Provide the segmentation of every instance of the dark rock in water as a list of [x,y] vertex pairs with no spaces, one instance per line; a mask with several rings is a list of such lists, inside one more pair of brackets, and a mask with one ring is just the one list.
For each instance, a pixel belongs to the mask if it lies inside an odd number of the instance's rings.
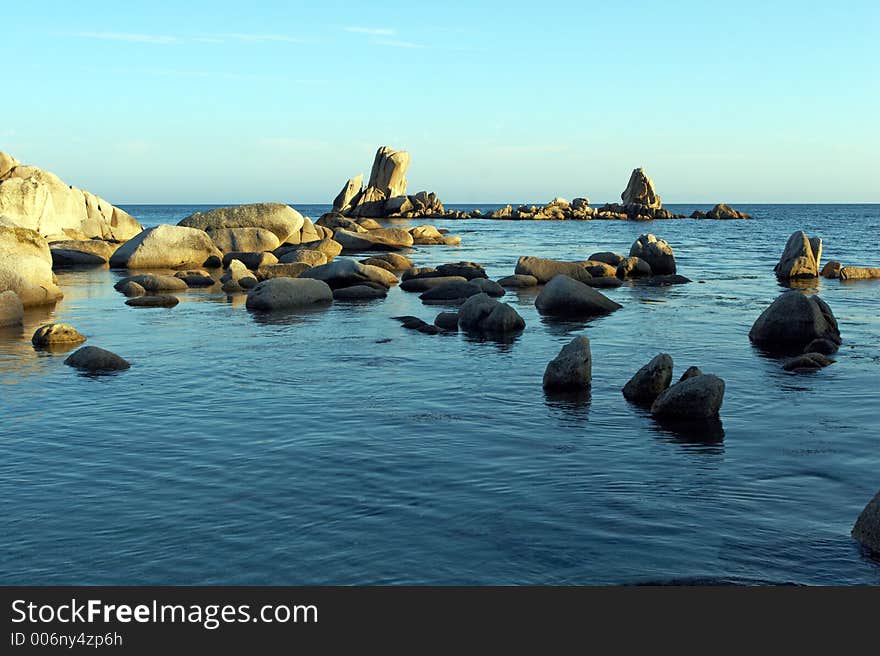
[[397,277],[392,273],[380,267],[365,265],[351,259],[337,259],[330,263],[314,267],[300,274],[300,279],[314,279],[323,281],[332,289],[354,286],[370,282],[377,283],[387,288],[398,284]]
[[824,265],[820,273],[822,277],[830,279],[839,279],[842,265],[839,261],[832,260]]
[[823,338],[814,340],[807,345],[804,349],[804,353],[817,353],[825,355],[830,355],[836,353],[839,348],[838,344],[828,339]]
[[659,239],[652,234],[647,233],[642,235],[633,243],[629,255],[633,257],[638,257],[648,263],[654,275],[667,275],[676,273],[676,263],[672,248],[665,240]]
[[453,281],[432,288],[421,294],[419,298],[425,302],[432,302],[462,300],[481,292],[480,288],[476,285],[470,282],[462,281]]
[[386,298],[387,294],[387,290],[383,287],[379,286],[356,285],[349,287],[341,288],[333,290],[333,296],[334,300],[370,300]]
[[424,323],[425,324],[415,329],[420,333],[435,335],[441,333],[442,329],[436,325]]
[[785,280],[801,278],[813,278],[818,276],[822,250],[822,240],[818,237],[809,237],[802,230],[794,233],[789,237],[779,262],[775,265],[774,270],[778,278]]
[[138,284],[144,288],[147,292],[176,291],[184,291],[188,289],[186,282],[173,276],[160,274],[141,274],[124,278],[115,284],[114,287],[118,292],[127,282],[133,282]]
[[801,352],[805,346],[817,339],[827,339],[839,345],[841,340],[837,322],[829,306],[817,296],[806,296],[798,290],[790,290],[780,295],[756,320],[749,333],[749,337],[752,342],[767,349],[793,353]]
[[312,307],[331,303],[333,299],[332,291],[326,283],[320,280],[297,278],[279,277],[261,281],[248,294],[245,305],[247,309],[262,312],[268,312],[305,307]]
[[524,330],[525,322],[512,306],[498,302],[482,292],[467,299],[458,311],[459,327],[466,332],[477,333],[488,335],[505,335],[514,333]]
[[656,417],[677,420],[689,420],[706,419],[718,416],[725,390],[725,382],[720,378],[709,373],[691,377],[675,384],[664,391],[656,398],[651,407],[651,414]]
[[130,297],[142,296],[146,294],[144,287],[139,284],[132,281],[125,281],[116,284],[115,288],[125,296]]
[[484,278],[475,277],[475,278],[470,279],[470,284],[475,286],[483,292],[492,297],[500,297],[504,296],[505,292],[504,288],[501,285],[494,281]]
[[786,371],[793,371],[816,370],[826,367],[836,361],[820,353],[811,352],[797,356],[786,361],[782,368]]
[[693,377],[703,375],[703,372],[699,368],[695,366],[691,366],[683,373],[678,382],[680,382]]
[[516,274],[505,277],[497,281],[500,286],[510,288],[528,288],[538,286],[538,280],[534,276],[522,274]]
[[705,214],[705,218],[710,219],[719,219],[723,220],[738,219],[750,219],[750,216],[735,209],[726,204],[716,204],[712,209]]
[[259,281],[281,278],[297,278],[303,273],[311,268],[309,264],[301,262],[291,263],[269,265],[261,267],[254,272],[255,277]]
[[401,273],[401,280],[406,281],[412,279],[436,277],[445,277],[440,275],[434,267],[410,267]]
[[698,210],[695,210],[690,216],[690,218],[695,219],[705,219],[706,217],[706,212]]
[[458,331],[458,313],[450,312],[440,312],[434,320],[434,324],[443,330],[454,331]]
[[148,295],[146,296],[134,297],[126,301],[126,305],[134,307],[169,308],[175,306],[180,302],[174,295]]
[[690,283],[693,281],[676,273],[671,275],[656,275],[649,278],[645,284],[649,286],[667,286]]
[[543,377],[543,388],[555,390],[585,388],[590,386],[592,377],[590,339],[585,336],[578,336],[561,349],[557,357],[548,364]]
[[840,281],[859,280],[868,280],[880,278],[880,267],[859,267],[845,266],[840,269],[839,274]]
[[853,538],[865,547],[875,553],[880,553],[880,493],[879,491],[866,506],[860,514],[851,532]]
[[564,275],[559,275],[552,279],[541,291],[535,301],[536,308],[543,314],[562,316],[592,316],[606,314],[623,307],[583,283]]
[[457,263],[444,264],[437,267],[436,270],[440,275],[449,276],[460,276],[470,280],[476,278],[486,278],[488,277],[482,265],[472,262],[459,262]]
[[672,358],[669,354],[661,353],[653,358],[649,363],[638,370],[622,389],[623,394],[626,399],[634,403],[650,404],[664,391],[668,388],[672,380],[673,364]]
[[392,317],[392,319],[400,321],[403,327],[407,329],[417,329],[422,326],[427,324],[426,322],[419,318],[414,316],[407,315],[405,316],[400,316]]
[[377,266],[381,268],[385,269],[390,272],[395,272],[396,270],[392,264],[386,260],[373,257],[358,261],[362,264],[367,265]]
[[541,283],[546,283],[558,275],[565,275],[575,280],[584,281],[592,277],[582,264],[577,262],[565,262],[529,256],[523,256],[518,259],[515,270],[515,274],[530,275],[534,277]]
[[619,266],[626,258],[622,255],[612,252],[599,252],[591,255],[587,258],[591,261],[603,262],[615,267]]
[[442,277],[436,276],[430,276],[426,277],[420,277],[404,279],[400,285],[401,290],[409,292],[424,292],[453,283],[468,284],[468,282],[465,278],[456,276],[457,277],[447,276]]
[[268,252],[231,251],[224,254],[222,261],[222,267],[228,267],[233,260],[239,260],[248,270],[255,270],[262,266],[266,266],[279,263],[278,259],[273,253]]
[[185,271],[176,272],[175,277],[184,281],[188,287],[192,288],[213,286],[216,282],[212,276],[207,272],[203,270],[189,270]]
[[593,278],[612,277],[616,275],[617,267],[603,262],[588,260],[580,263],[591,275]]
[[589,280],[583,282],[583,284],[593,288],[616,288],[623,285],[623,281],[616,277],[602,276],[604,277],[594,277]]
[[616,272],[617,277],[623,279],[652,276],[652,271],[650,265],[639,257],[631,256],[619,263]]
[[130,368],[130,363],[116,354],[101,348],[93,346],[86,346],[79,349],[69,356],[63,363],[67,365],[79,369],[92,372],[125,370]]

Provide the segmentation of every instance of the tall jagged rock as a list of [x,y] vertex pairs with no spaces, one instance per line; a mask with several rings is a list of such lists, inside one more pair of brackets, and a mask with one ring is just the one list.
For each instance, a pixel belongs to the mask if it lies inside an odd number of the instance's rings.
[[0,152],[0,212],[16,226],[34,230],[43,236],[59,238],[89,239],[94,238],[126,241],[141,232],[142,226],[130,215],[96,195],[69,185],[53,174],[37,167],[21,165],[13,156]]
[[344,214],[352,208],[363,189],[363,173],[348,180],[340,192],[333,201],[333,211],[339,212]]
[[406,195],[407,183],[405,175],[410,162],[410,154],[406,151],[397,151],[387,146],[380,147],[376,154],[367,186],[380,190],[385,194],[386,199]]
[[789,238],[779,261],[774,269],[778,277],[783,280],[802,278],[813,278],[819,276],[822,250],[822,240],[818,237],[809,237],[804,231],[799,231],[792,234]]
[[648,177],[643,168],[638,168],[633,170],[626,188],[620,196],[624,205],[633,204],[642,205],[654,209],[660,209],[662,205],[660,196],[655,192],[653,181]]

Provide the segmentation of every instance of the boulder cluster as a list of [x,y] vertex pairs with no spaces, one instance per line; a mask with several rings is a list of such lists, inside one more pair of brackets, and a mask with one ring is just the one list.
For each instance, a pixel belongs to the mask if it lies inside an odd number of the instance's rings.
[[673,358],[668,354],[662,352],[637,371],[622,389],[624,397],[632,403],[649,407],[652,415],[659,419],[673,421],[691,421],[710,420],[718,417],[725,390],[725,382],[720,378],[711,374],[704,374],[697,366],[687,368],[677,382],[671,385],[673,374]]

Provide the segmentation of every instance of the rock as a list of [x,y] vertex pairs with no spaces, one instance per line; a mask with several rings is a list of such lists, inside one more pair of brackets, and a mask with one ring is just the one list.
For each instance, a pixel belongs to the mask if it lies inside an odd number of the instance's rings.
[[594,278],[599,277],[615,277],[617,272],[617,266],[612,265],[599,261],[588,260],[580,263]]
[[840,269],[839,275],[840,281],[875,279],[880,278],[880,268],[868,267],[857,267],[845,266]]
[[[339,214],[331,212],[323,215],[319,218],[316,225],[316,229],[320,227],[324,230],[328,229],[332,232],[338,229],[342,229],[357,233],[365,233],[369,231],[365,228],[361,227],[356,221]],[[332,238],[332,234],[323,236],[323,238]]]
[[42,236],[63,235],[74,235],[83,239],[98,238],[124,241],[138,234],[142,229],[141,225],[127,213],[94,194],[68,185],[52,173],[33,166],[23,166],[9,155],[0,152],[0,215],[4,215],[16,226],[34,230]]
[[685,371],[679,379],[679,382],[683,381],[690,378],[703,375],[703,372],[699,368],[695,366],[691,366]]
[[341,288],[333,290],[333,296],[334,300],[370,300],[384,298],[387,296],[387,290],[383,287],[378,287],[362,285],[356,285],[354,286]]
[[605,277],[594,277],[582,283],[593,288],[616,288],[623,285],[623,281],[615,277],[603,276]]
[[377,283],[387,288],[399,283],[394,274],[382,268],[363,264],[349,259],[338,259],[331,263],[312,268],[300,274],[300,278],[306,278],[324,281],[331,289],[335,289],[357,285],[367,282]]
[[386,216],[399,216],[406,213],[414,211],[415,208],[412,202],[408,196],[398,196],[387,199],[384,209]]
[[482,292],[492,297],[500,297],[504,296],[505,292],[504,288],[494,281],[479,277],[470,279],[470,284],[477,287]]
[[143,296],[130,298],[126,301],[126,305],[134,307],[163,308],[168,308],[176,306],[179,302],[179,299],[172,295],[147,295]]
[[629,255],[633,257],[638,257],[648,263],[653,274],[659,275],[676,274],[676,264],[672,248],[665,240],[659,239],[652,234],[647,233],[640,236],[632,246]]
[[659,209],[662,205],[660,196],[656,194],[653,182],[641,167],[633,170],[626,188],[621,195],[623,205],[636,204],[652,208]]
[[20,299],[15,291],[7,290],[0,293],[0,327],[12,326],[21,324],[24,314],[24,308]]
[[145,291],[153,293],[163,291],[185,291],[188,287],[187,283],[179,278],[173,276],[160,274],[141,274],[124,278],[117,282],[113,287],[118,291],[122,291],[122,287],[129,282],[138,283]]
[[722,404],[725,390],[725,383],[721,378],[710,374],[703,374],[688,378],[673,385],[664,391],[656,398],[651,407],[651,412],[654,417],[673,420],[703,420],[717,417]]
[[361,263],[368,264],[379,265],[374,261],[378,260],[385,261],[390,267],[390,271],[397,271],[409,269],[413,267],[413,262],[408,258],[395,252],[388,252],[375,255],[366,260],[362,260]]
[[53,323],[40,326],[35,332],[32,337],[32,344],[39,348],[62,344],[73,344],[85,342],[86,338],[73,327],[69,325],[60,323]]
[[93,346],[85,346],[72,353],[63,363],[67,365],[79,369],[91,372],[112,371],[126,370],[130,368],[130,363],[116,354],[101,348]]
[[716,204],[710,211],[705,214],[705,218],[710,219],[747,219],[751,218],[749,215],[738,211],[725,204]]
[[547,365],[543,379],[543,387],[547,389],[560,390],[586,388],[591,385],[592,373],[591,351],[589,338],[585,336],[578,336],[561,349],[557,357]]
[[111,256],[119,247],[119,243],[95,239],[87,240],[70,240],[53,242],[49,243],[53,263],[53,267],[100,266],[107,264]]
[[432,277],[422,277],[406,279],[401,282],[400,287],[403,291],[412,292],[423,292],[452,283],[465,283],[469,282],[465,278],[457,276],[434,276]]
[[385,208],[388,197],[383,191],[375,187],[369,186],[352,202],[354,203],[350,212],[350,216],[361,217],[381,217],[385,216],[386,212]]
[[672,358],[669,354],[661,353],[653,358],[650,362],[641,368],[626,384],[622,389],[623,394],[626,399],[634,403],[650,404],[664,391],[669,387],[672,380],[673,364]]
[[400,250],[411,247],[413,243],[412,237],[406,230],[390,228],[361,233],[355,233],[342,229],[335,230],[334,239],[342,245],[343,249],[349,251],[392,250]]
[[229,293],[239,292],[254,287],[257,283],[256,277],[241,261],[233,259],[229,263],[223,275],[220,280],[222,286],[222,290]]
[[405,151],[397,151],[387,146],[379,148],[375,156],[367,188],[379,189],[384,195],[385,199],[406,195],[407,182],[405,175],[410,162],[410,154]]
[[[296,240],[304,224],[304,217],[297,211],[288,205],[277,203],[257,203],[215,209],[205,212],[197,212],[181,220],[178,225],[209,232],[233,228],[261,228],[273,233],[281,244],[295,235]],[[273,250],[277,245],[267,249],[255,248],[250,245],[235,246],[232,250]]]
[[[175,273],[175,277],[185,282],[188,288],[197,288],[213,286],[216,282],[212,276],[207,271],[201,270],[188,270]],[[140,294],[132,294],[135,295],[142,295]]]
[[382,229],[382,225],[378,223],[375,219],[369,218],[363,218],[357,220],[358,225],[368,231],[373,230]]
[[115,285],[116,290],[120,292],[127,297],[133,297],[142,296],[146,294],[144,287],[137,283],[129,280],[129,281],[120,282]]
[[565,316],[592,316],[610,313],[622,307],[599,292],[576,280],[564,275],[557,275],[540,292],[535,301],[536,308],[543,314]]
[[875,553],[880,553],[880,491],[873,498],[865,507],[860,514],[851,532],[853,538],[866,548]]
[[251,310],[270,311],[328,303],[332,302],[333,294],[329,286],[321,280],[298,278],[275,278],[262,281],[251,290],[247,296],[246,307]]
[[650,277],[645,284],[649,286],[657,287],[691,283],[693,281],[688,278],[677,274],[670,275],[655,275]]
[[782,370],[791,371],[816,370],[833,364],[835,361],[821,353],[813,352],[808,352],[790,359],[785,362]]
[[377,266],[386,270],[392,273],[396,271],[391,263],[385,260],[377,258],[371,257],[360,261],[361,264],[369,265],[373,266]]
[[333,210],[342,213],[349,211],[352,207],[352,203],[362,191],[363,187],[363,175],[361,174],[348,180],[340,192],[333,201]]
[[621,279],[626,279],[630,278],[652,276],[651,266],[644,260],[639,257],[632,256],[624,259],[618,266],[616,272],[616,276]]
[[165,268],[200,267],[205,266],[211,268],[219,266],[221,254],[207,233],[199,229],[179,226],[162,225],[145,230],[121,246],[109,259],[110,267],[135,269],[154,268],[160,269]]
[[452,281],[429,289],[420,295],[420,299],[425,302],[438,302],[461,301],[481,292],[480,288],[470,282],[464,281]]
[[222,262],[223,267],[228,267],[231,261],[236,260],[240,261],[248,269],[254,270],[262,266],[266,266],[279,263],[278,258],[273,254],[269,252],[252,252],[233,251],[224,254]]
[[838,344],[828,339],[820,338],[822,339],[816,339],[809,343],[804,349],[804,353],[817,353],[825,355],[830,355],[836,353],[839,348]]
[[461,244],[461,237],[457,236],[452,236],[446,235],[443,239],[443,244],[449,246],[457,246]]
[[458,312],[440,312],[434,320],[434,324],[443,330],[450,331],[458,331]]
[[253,252],[272,251],[279,247],[281,243],[275,233],[263,228],[226,228],[212,229],[207,232],[218,249],[225,254],[233,252]]
[[38,232],[24,228],[0,225],[0,293],[7,291],[14,291],[25,308],[29,307],[54,303],[63,296],[52,271],[52,256],[47,242]]
[[319,251],[304,249],[297,249],[286,253],[280,258],[280,263],[295,263],[300,262],[308,264],[311,267],[320,266],[328,263],[328,255]]
[[459,262],[455,263],[443,264],[435,268],[438,274],[444,276],[459,276],[471,280],[477,278],[482,278],[484,279],[488,277],[483,266],[477,263],[471,262]]
[[820,273],[822,277],[830,279],[836,279],[840,277],[840,273],[842,266],[840,262],[832,260],[825,264]]
[[531,275],[519,274],[515,274],[498,280],[498,284],[503,287],[512,288],[528,288],[537,286],[538,282],[537,278]]
[[460,306],[458,314],[459,319],[458,324],[461,329],[468,332],[499,336],[516,333],[523,330],[525,326],[525,322],[512,306],[498,302],[487,295],[481,293],[470,297]]
[[573,262],[566,262],[527,256],[523,256],[518,259],[515,270],[515,274],[531,275],[541,283],[546,283],[556,276],[563,275],[576,280],[585,281],[592,277],[581,264]]
[[805,232],[799,231],[792,234],[787,242],[780,260],[774,268],[777,276],[782,280],[817,277],[819,275],[822,246],[821,237],[808,237]]
[[806,296],[798,290],[790,290],[780,295],[756,320],[749,333],[750,340],[759,346],[772,350],[799,352],[813,340],[825,338],[840,344],[840,335],[836,320],[829,306],[817,296]]
[[589,261],[598,262],[602,262],[610,265],[616,267],[622,263],[626,258],[619,254],[612,252],[598,252],[589,256]]
[[286,263],[273,265],[269,265],[261,267],[254,272],[256,279],[260,281],[271,279],[288,277],[291,278],[297,278],[304,272],[312,268],[310,264],[298,262],[300,263]]
[[323,239],[323,232],[319,232],[319,230],[308,217],[304,217],[303,226],[300,232],[299,244],[305,244]]
[[274,254],[279,258],[279,261],[283,263],[285,256],[298,251],[316,251],[325,254],[328,262],[331,261],[342,252],[343,248],[340,243],[332,239],[322,239],[320,240],[301,245],[291,246],[282,246],[275,250]]
[[434,267],[412,267],[402,272],[401,279],[403,281],[412,279],[421,278],[441,277]]
[[400,321],[402,325],[405,329],[418,329],[423,326],[428,325],[425,321],[417,317],[409,315],[404,316],[398,316],[392,317],[392,319]]
[[419,245],[432,245],[445,244],[444,235],[439,232],[434,225],[422,225],[411,228],[410,233],[413,239],[413,243]]

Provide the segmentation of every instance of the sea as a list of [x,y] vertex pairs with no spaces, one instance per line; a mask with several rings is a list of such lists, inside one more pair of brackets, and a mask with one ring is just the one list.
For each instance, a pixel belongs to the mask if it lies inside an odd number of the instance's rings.
[[[393,288],[384,301],[335,303],[326,309],[265,315],[248,312],[244,295],[190,289],[173,309],[131,309],[112,285],[126,273],[105,268],[57,272],[65,298],[54,307],[28,311],[22,328],[0,329],[0,515],[0,584],[350,585],[379,584],[544,585],[688,583],[880,585],[880,557],[868,553],[849,535],[857,516],[880,487],[880,281],[814,280],[805,287],[827,301],[839,321],[843,344],[833,365],[814,373],[790,373],[749,343],[749,327],[784,289],[772,272],[788,236],[799,229],[824,239],[823,261],[877,266],[880,205],[737,205],[752,221],[665,220],[657,222],[430,220],[462,238],[460,247],[419,246],[409,255],[418,267],[465,260],[481,263],[493,279],[511,274],[521,254],[580,261],[597,251],[627,252],[640,233],[651,232],[672,244],[680,273],[694,282],[670,287],[627,286],[601,291],[624,307],[613,314],[587,321],[562,321],[537,314],[534,290],[508,291],[503,299],[527,321],[522,335],[500,342],[453,333],[433,336],[407,330],[391,317],[414,314],[429,322],[445,307],[423,305],[417,295]],[[692,364],[727,381],[719,429],[708,434],[683,434],[664,427],[622,397],[621,388],[634,372],[661,351],[674,357],[674,380]],[[94,344],[131,360],[131,370],[92,378],[62,364],[67,353],[35,351],[29,340],[36,327],[50,321],[73,324]],[[542,390],[543,369],[578,334],[590,337],[594,373],[590,393],[559,395]],[[124,205],[145,226],[175,222],[208,205]],[[304,215],[317,219],[329,206],[295,204]],[[668,209],[686,214],[709,206],[671,205]]]

